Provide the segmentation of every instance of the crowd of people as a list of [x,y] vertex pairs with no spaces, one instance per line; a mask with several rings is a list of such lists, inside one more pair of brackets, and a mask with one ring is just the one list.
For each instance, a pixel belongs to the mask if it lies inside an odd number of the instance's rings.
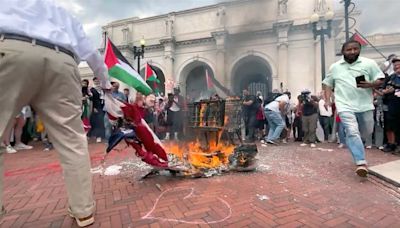
[[[342,50],[343,58],[331,66],[328,76],[323,82],[323,90],[320,94],[312,95],[310,91],[305,89],[297,97],[297,102],[291,101],[291,92],[275,93],[265,100],[259,94],[251,96],[247,90],[243,90],[243,108],[246,137],[247,141],[254,142],[257,138],[255,133],[257,129],[264,132],[264,136],[258,135],[258,139],[264,144],[278,145],[282,143],[286,143],[292,131],[293,141],[301,141],[300,146],[309,146],[314,148],[318,142],[338,142],[338,148],[348,147],[357,166],[356,173],[361,176],[367,176],[365,149],[377,148],[385,152],[400,155],[400,149],[399,145],[400,137],[400,59],[393,55],[389,56],[383,67],[379,68],[376,62],[370,59],[360,57],[361,45],[356,41],[349,41],[343,44]],[[316,133],[318,122],[323,130],[323,138],[318,138]]]
[[[103,58],[84,32],[82,24],[66,10],[51,1],[37,0],[14,0],[2,5],[0,9],[0,86],[2,90],[0,116],[1,149],[9,153],[33,148],[27,144],[30,138],[42,140],[49,151],[53,144],[57,150],[62,168],[68,196],[68,212],[80,228],[94,223],[95,200],[94,199],[87,138],[94,137],[97,143],[108,139],[112,133],[114,125],[104,109],[104,93],[111,93],[115,99],[138,106],[143,117],[160,137],[167,140],[175,140],[181,138],[184,120],[185,102],[177,88],[165,97],[152,94],[145,97],[138,93],[132,101],[129,89],[120,92],[118,82],[110,83],[107,69]],[[356,173],[364,178],[368,173],[364,149],[375,146],[386,152],[398,153],[400,102],[400,59],[393,55],[388,59],[383,72],[373,60],[360,57],[361,44],[356,41],[348,41],[342,47],[343,58],[331,66],[327,77],[323,82],[325,91],[318,96],[311,95],[310,91],[305,90],[297,97],[298,101],[296,105],[292,105],[291,94],[287,92],[264,99],[261,94],[251,95],[247,90],[243,91],[243,118],[246,141],[254,142],[257,138],[263,137],[263,144],[277,145],[287,142],[293,128],[293,139],[302,142],[301,146],[315,147],[318,141],[326,140],[337,131],[339,140],[339,147],[348,147],[357,166]],[[91,85],[86,79],[80,84],[78,65],[81,60],[86,61],[96,77]],[[0,215],[6,214],[2,198],[3,192],[3,176],[0,172]],[[318,119],[324,131],[324,139],[317,139],[316,132]],[[0,153],[0,170],[3,170],[3,153]]]
[[[338,142],[338,149],[350,144],[346,140],[346,129],[344,121],[348,121],[344,113],[351,111],[359,114],[364,113],[367,117],[360,115],[349,121],[362,121],[358,126],[363,146],[367,149],[375,147],[383,151],[399,154],[398,138],[399,122],[397,118],[400,113],[400,80],[398,76],[400,72],[400,59],[392,54],[380,71],[374,62],[374,74],[382,78],[379,84],[369,90],[358,87],[345,88],[353,83],[351,78],[339,88],[331,88],[334,75],[329,75],[324,82],[326,89],[318,94],[312,94],[310,90],[305,89],[293,100],[290,92],[281,93],[276,90],[264,99],[260,90],[255,95],[251,95],[247,89],[243,90],[242,99],[242,114],[246,142],[254,142],[258,140],[262,143],[275,145],[286,144],[290,138],[301,143],[300,146],[309,146],[313,148],[320,142]],[[111,82],[111,93],[114,98],[125,103],[137,105],[140,109],[145,120],[153,130],[161,139],[168,140],[173,139],[178,140],[182,135],[187,105],[178,88],[165,96],[161,94],[152,94],[145,96],[138,92],[133,96],[127,87],[121,92],[119,82]],[[87,131],[88,138],[93,137],[97,143],[107,142],[113,131],[113,125],[106,113],[104,105],[104,92],[100,85],[99,79],[95,77],[91,86],[88,80],[82,80],[82,114],[81,118]],[[2,142],[6,147],[8,153],[14,153],[18,150],[32,149],[32,146],[26,145],[29,139],[42,140],[47,151],[53,148],[49,140],[42,122],[29,106],[25,106],[21,112],[10,125],[6,132],[7,136]],[[319,123],[323,133],[321,138],[317,138],[317,129]],[[362,95],[359,101],[353,90],[360,91]],[[326,92],[330,90],[336,90],[337,97],[331,93]],[[355,72],[363,72],[365,65]],[[12,146],[10,139],[14,138],[14,146]],[[356,41],[348,43],[357,45]],[[331,74],[336,73],[331,69]],[[345,100],[351,97],[350,101]]]

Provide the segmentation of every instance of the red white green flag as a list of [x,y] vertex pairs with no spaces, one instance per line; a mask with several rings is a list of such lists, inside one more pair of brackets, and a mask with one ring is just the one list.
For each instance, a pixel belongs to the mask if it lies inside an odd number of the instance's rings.
[[146,81],[156,82],[159,83],[158,77],[157,76],[152,66],[148,63],[146,63],[146,71],[145,75]]
[[364,46],[368,45],[368,41],[360,34],[357,32],[351,37],[351,40],[353,40],[357,41],[362,45],[360,46]]
[[105,63],[108,69],[108,74],[112,77],[117,79],[140,92],[145,95],[147,95],[153,92],[151,88],[140,75],[130,64],[121,53],[113,43],[108,38],[107,41],[105,55]]
[[159,92],[158,85],[160,82],[156,73],[155,72],[154,68],[148,63],[146,63],[145,75],[146,81],[152,88],[157,95]]

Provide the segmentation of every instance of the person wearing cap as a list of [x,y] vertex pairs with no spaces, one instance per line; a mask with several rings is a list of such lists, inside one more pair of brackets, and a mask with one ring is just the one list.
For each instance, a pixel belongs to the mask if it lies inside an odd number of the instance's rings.
[[381,85],[384,75],[378,66],[375,61],[363,57],[359,57],[361,49],[360,42],[351,40],[344,43],[341,51],[343,58],[330,66],[329,72],[323,83],[325,87],[325,105],[330,107],[331,103],[332,88],[334,91],[336,108],[346,133],[346,143],[353,157],[353,159],[357,167],[355,172],[361,177],[366,177],[368,173],[367,164],[365,157],[365,150],[361,136],[361,132],[365,136],[373,133],[373,112],[374,108],[373,101],[373,89]]
[[386,113],[385,119],[385,127],[387,139],[388,141],[383,150],[385,152],[395,152],[397,147],[396,142],[396,132],[398,135],[400,128],[400,118],[399,120],[400,114],[400,58],[393,58],[392,61],[394,71],[384,83],[382,92],[386,97],[387,105],[388,109]]
[[302,129],[304,133],[303,139],[303,143],[299,145],[303,147],[310,145],[310,147],[315,148],[317,139],[316,132],[318,120],[318,100],[316,96],[312,96],[310,90],[306,89],[301,92],[301,96],[299,108],[301,109],[302,117]]
[[[69,13],[63,8],[56,5],[53,1],[41,0],[15,0],[1,2],[0,13],[0,103],[2,107],[0,111],[0,136],[3,137],[8,124],[25,105],[31,105],[41,118],[55,147],[59,154],[68,197],[69,211],[70,215],[75,218],[77,225],[81,227],[91,225],[94,221],[95,202],[93,198],[92,177],[90,170],[90,160],[86,135],[84,131],[81,119],[81,81],[77,65],[81,60],[85,60],[93,71],[95,76],[99,78],[101,87],[107,89],[111,88],[108,78],[107,70],[102,57],[85,34],[81,24]],[[0,177],[0,196],[3,192],[2,171]],[[0,153],[0,170],[3,170],[3,153]],[[0,207],[4,202],[0,200]]]

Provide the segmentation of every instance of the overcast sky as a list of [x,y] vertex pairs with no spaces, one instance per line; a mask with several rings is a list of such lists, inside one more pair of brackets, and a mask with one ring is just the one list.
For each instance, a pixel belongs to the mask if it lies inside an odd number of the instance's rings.
[[[93,40],[98,47],[101,41],[101,26],[113,21],[136,16],[142,18],[161,14],[213,4],[220,2],[224,2],[224,0],[56,0],[76,16],[82,23],[86,32]],[[356,9],[362,12],[357,21],[360,31],[366,35],[376,33],[383,33],[400,32],[400,23],[398,22],[400,7],[400,0],[352,0],[356,5]],[[335,3],[335,10],[343,10],[343,4],[339,4],[340,0],[333,0]],[[306,1],[315,1],[313,0],[303,0]]]

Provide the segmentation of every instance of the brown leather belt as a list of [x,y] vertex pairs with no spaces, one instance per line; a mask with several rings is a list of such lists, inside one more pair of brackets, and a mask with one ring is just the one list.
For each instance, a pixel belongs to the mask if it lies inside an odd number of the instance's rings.
[[44,47],[55,50],[57,51],[57,50],[70,56],[73,58],[74,58],[74,53],[67,49],[53,44],[42,40],[36,39],[26,36],[16,34],[12,34],[6,33],[4,34],[0,34],[0,37],[3,36],[5,40],[6,39],[22,41],[36,44],[36,45]]

